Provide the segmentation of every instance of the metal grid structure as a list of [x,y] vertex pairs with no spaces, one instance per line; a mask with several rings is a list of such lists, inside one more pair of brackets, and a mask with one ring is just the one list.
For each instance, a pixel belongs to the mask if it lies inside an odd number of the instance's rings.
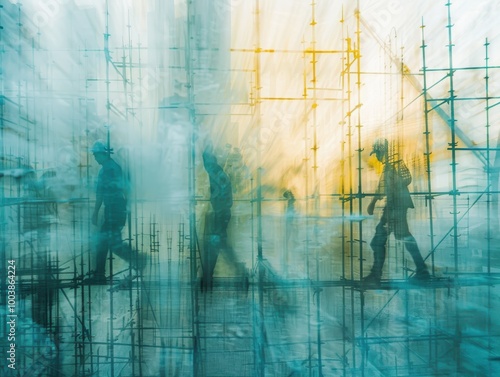
[[[499,67],[490,63],[490,40],[484,40],[484,66],[455,67],[452,4],[446,2],[447,58],[429,59],[424,22],[421,26],[421,70],[416,75],[394,50],[394,40],[384,41],[363,14],[365,4],[335,6],[338,20],[325,22],[322,12],[334,6],[321,0],[298,6],[304,13],[297,16],[308,24],[299,50],[292,44],[269,46],[268,34],[280,28],[275,7],[269,1],[155,1],[148,18],[152,25],[146,42],[134,42],[134,27],[121,4],[108,0],[98,9],[51,1],[52,23],[60,22],[57,13],[71,15],[71,34],[98,14],[102,19],[102,41],[97,43],[91,26],[82,27],[86,40],[53,41],[29,23],[29,2],[11,2],[0,7],[2,69],[1,140],[1,271],[6,274],[9,264],[16,264],[15,372],[2,364],[4,375],[61,376],[239,376],[294,375],[321,376],[494,375],[498,373],[498,328],[494,320],[496,309],[498,199],[498,148],[491,121],[499,98],[492,83]],[[394,152],[411,162],[416,215],[412,216],[421,249],[435,278],[422,286],[407,283],[413,271],[400,242],[390,241],[383,281],[377,288],[360,284],[372,256],[366,242],[372,237],[374,218],[365,215],[365,199],[374,195],[377,165],[366,159],[368,145],[380,135],[394,140]],[[125,237],[131,248],[147,253],[147,266],[140,271],[115,257],[109,258],[110,284],[100,286],[82,284],[94,262],[91,214],[97,170],[88,148],[99,137],[112,146],[130,181],[132,197]],[[208,204],[207,179],[200,165],[200,145],[206,138],[214,141],[233,181],[235,199],[230,236],[235,253],[220,255],[212,288],[200,287]],[[375,129],[366,126],[367,106],[377,95],[367,90],[367,83],[374,75],[383,83],[387,122]],[[366,43],[379,47],[385,70],[374,72],[365,57]],[[484,133],[479,142],[468,136],[469,125],[459,125],[468,119],[484,118]],[[481,71],[481,93],[461,96],[456,88],[477,81]],[[251,33],[231,41],[231,35],[239,33],[242,16],[251,17]],[[332,43],[326,43],[324,23],[337,25]],[[9,323],[3,320],[1,345],[8,350]],[[1,295],[2,315],[8,319],[9,295]],[[282,196],[285,187],[296,192],[293,201]],[[422,136],[410,153],[404,153],[418,133]],[[10,290],[7,276],[2,276],[2,293]],[[284,126],[273,124],[273,111]],[[324,139],[328,134],[337,139],[334,144]],[[43,26],[41,15],[30,13]],[[444,65],[433,69],[429,61]],[[288,158],[290,164],[276,164]]]

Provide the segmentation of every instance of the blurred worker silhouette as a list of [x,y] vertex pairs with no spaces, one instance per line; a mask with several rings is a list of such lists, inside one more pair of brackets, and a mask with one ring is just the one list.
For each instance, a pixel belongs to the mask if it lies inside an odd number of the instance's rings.
[[55,194],[51,191],[50,182],[57,178],[54,170],[47,170],[38,180],[34,170],[24,176],[24,191],[26,198],[25,204],[23,207],[23,233],[31,232],[33,241],[37,241],[37,251],[42,250],[47,251],[50,241],[50,226],[55,220],[57,213],[57,204]]
[[32,169],[23,176],[24,205],[22,209],[23,221],[23,231],[25,240],[30,246],[32,253],[30,257],[33,274],[36,275],[36,284],[33,288],[32,305],[32,316],[34,321],[43,326],[47,326],[49,322],[49,317],[51,308],[54,301],[54,289],[55,279],[53,275],[56,271],[53,264],[49,264],[50,248],[50,232],[51,224],[54,223],[57,215],[57,204],[55,196],[50,187],[51,181],[56,178],[56,173],[52,170],[48,170],[38,179],[35,171]]
[[97,227],[100,208],[104,204],[104,219],[96,239],[96,267],[92,277],[85,281],[89,283],[100,284],[106,283],[105,269],[108,251],[114,253],[126,261],[131,262],[134,267],[143,267],[143,262],[137,253],[132,253],[131,249],[127,243],[123,242],[121,232],[126,222],[127,214],[127,207],[126,184],[121,167],[111,158],[112,150],[107,147],[104,142],[98,140],[94,144],[91,150],[96,161],[101,167],[98,177],[96,191],[96,200],[91,223]]
[[291,254],[295,247],[295,242],[297,231],[295,222],[296,214],[295,204],[296,200],[294,194],[290,189],[286,189],[283,194],[283,196],[286,200],[285,219],[285,237],[283,253],[283,265],[284,273],[287,274],[288,272],[288,267],[290,263],[289,259]]
[[210,189],[210,200],[212,208],[212,212],[207,215],[206,228],[205,234],[207,235],[205,242],[205,247],[202,285],[211,286],[213,275],[219,252],[228,250],[227,235],[227,230],[231,217],[231,208],[233,204],[232,187],[230,179],[219,164],[211,146],[208,146],[203,153],[203,159],[204,167],[209,177]]
[[381,278],[386,255],[386,244],[389,235],[393,232],[396,239],[403,241],[406,248],[412,257],[417,270],[412,278],[415,282],[428,280],[430,276],[415,239],[409,230],[407,219],[407,208],[415,208],[407,186],[412,182],[411,174],[403,160],[391,161],[389,157],[389,142],[385,139],[377,139],[373,145],[373,149],[370,155],[375,154],[377,159],[385,165],[375,194],[367,209],[368,214],[372,215],[377,201],[386,198],[386,204],[383,210],[382,216],[376,228],[376,232],[370,244],[374,253],[374,262],[370,274],[363,279],[364,282],[378,283]]

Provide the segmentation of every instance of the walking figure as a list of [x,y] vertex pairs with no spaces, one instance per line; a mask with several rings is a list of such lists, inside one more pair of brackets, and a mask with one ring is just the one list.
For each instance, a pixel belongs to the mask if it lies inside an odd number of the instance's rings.
[[[86,282],[98,284],[102,284],[106,283],[105,270],[108,251],[114,253],[126,261],[131,262],[132,256],[132,251],[128,244],[123,242],[121,232],[126,222],[127,212],[126,186],[121,167],[111,157],[112,150],[108,149],[102,141],[96,141],[92,148],[92,152],[96,161],[101,167],[98,177],[96,192],[96,200],[92,218],[92,224],[98,226],[98,217],[101,206],[104,205],[104,221],[97,236],[96,249],[96,267],[93,276]],[[136,255],[135,266],[139,265],[143,266],[143,261],[138,259],[138,255]]]
[[211,148],[207,148],[203,153],[203,161],[205,169],[209,177],[210,187],[210,200],[213,211],[207,214],[206,234],[208,235],[205,246],[205,254],[203,270],[203,284],[207,286],[211,284],[216,263],[220,251],[226,251],[229,249],[227,241],[227,230],[231,217],[231,208],[233,204],[232,187],[230,179],[219,164]]
[[379,283],[381,278],[386,255],[386,245],[389,234],[394,233],[395,239],[403,241],[406,248],[412,257],[416,267],[416,273],[411,280],[420,281],[428,280],[430,275],[422,257],[415,239],[409,230],[407,219],[407,208],[415,208],[407,186],[412,182],[411,174],[403,160],[390,161],[388,143],[387,139],[377,139],[373,145],[373,150],[370,155],[375,154],[377,159],[385,165],[375,195],[367,208],[368,215],[372,215],[377,201],[386,198],[386,204],[383,210],[382,216],[376,228],[376,232],[370,244],[374,254],[374,262],[370,274],[363,279],[364,282]]

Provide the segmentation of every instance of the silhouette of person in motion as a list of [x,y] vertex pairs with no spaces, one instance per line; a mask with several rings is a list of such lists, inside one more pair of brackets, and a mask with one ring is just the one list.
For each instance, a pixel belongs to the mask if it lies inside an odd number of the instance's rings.
[[227,251],[228,247],[227,240],[227,230],[231,217],[231,208],[233,204],[232,187],[230,179],[219,164],[216,157],[213,152],[211,147],[206,147],[202,156],[205,169],[209,177],[210,187],[210,200],[213,212],[208,218],[207,231],[209,235],[205,247],[205,264],[203,270],[203,284],[207,286],[211,285],[213,274],[220,250]]
[[416,240],[410,232],[407,220],[407,208],[415,208],[407,186],[412,182],[411,174],[402,160],[390,161],[389,156],[389,142],[385,139],[379,139],[374,142],[372,151],[369,155],[375,154],[377,159],[385,165],[375,194],[367,209],[368,214],[373,215],[376,201],[386,198],[386,204],[370,245],[374,253],[374,262],[370,273],[362,281],[369,283],[379,283],[381,278],[386,255],[386,245],[389,234],[394,233],[396,240],[402,240],[406,249],[412,257],[416,267],[416,272],[411,280],[418,281],[424,281],[429,279],[430,275],[419,250]]
[[96,192],[96,200],[92,218],[92,224],[98,226],[98,217],[101,206],[104,205],[104,221],[100,228],[96,244],[96,267],[93,276],[85,282],[97,284],[102,284],[106,283],[105,270],[107,256],[109,251],[116,254],[121,258],[133,264],[137,268],[143,268],[144,262],[136,252],[135,256],[135,260],[132,260],[133,253],[129,245],[123,242],[121,233],[126,221],[127,213],[126,185],[121,167],[109,156],[112,152],[103,142],[98,140],[94,144],[92,148],[92,152],[96,161],[101,167],[98,177]]

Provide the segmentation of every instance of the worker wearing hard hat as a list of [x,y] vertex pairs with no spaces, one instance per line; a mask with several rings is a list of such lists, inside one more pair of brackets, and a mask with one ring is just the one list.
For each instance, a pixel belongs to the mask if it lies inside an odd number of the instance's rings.
[[415,208],[407,186],[412,182],[411,174],[402,160],[393,161],[389,159],[389,142],[385,139],[379,139],[374,142],[371,154],[375,154],[377,159],[384,164],[384,169],[376,192],[367,209],[369,215],[373,215],[376,202],[385,196],[386,202],[382,216],[376,228],[376,232],[370,244],[374,252],[374,262],[370,274],[363,279],[364,282],[379,283],[381,276],[386,254],[386,244],[389,235],[393,232],[396,239],[403,241],[406,248],[412,257],[416,268],[413,281],[421,281],[428,280],[430,276],[415,239],[409,230],[407,219],[407,208]]
[[96,161],[101,167],[98,177],[96,191],[96,200],[92,218],[93,225],[98,225],[98,217],[101,206],[104,205],[104,221],[101,226],[97,241],[96,250],[96,267],[91,282],[97,284],[106,282],[105,272],[107,253],[110,251],[125,259],[129,260],[131,255],[129,246],[124,244],[122,240],[121,232],[126,222],[127,212],[127,207],[125,183],[121,167],[110,157],[112,150],[105,145],[102,141],[98,140],[93,145],[91,151]]

